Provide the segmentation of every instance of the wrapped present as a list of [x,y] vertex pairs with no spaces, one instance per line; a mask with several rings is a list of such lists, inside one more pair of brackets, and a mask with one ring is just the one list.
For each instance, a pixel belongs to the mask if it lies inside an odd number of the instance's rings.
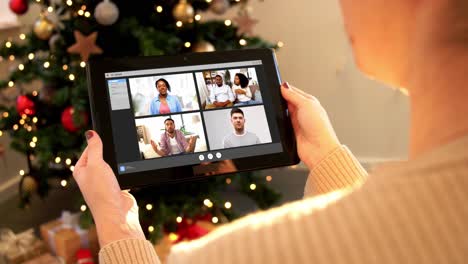
[[48,245],[52,253],[61,258],[67,263],[76,263],[76,254],[80,248],[89,248],[95,257],[97,256],[99,249],[97,234],[94,226],[88,229],[82,229],[79,225],[79,213],[75,214],[71,214],[70,212],[64,211],[60,218],[44,224],[40,228],[41,235]]
[[47,254],[44,254],[34,258],[22,263],[23,264],[61,264],[61,263],[58,258],[53,256],[49,253],[45,253]]
[[27,260],[35,257],[42,254],[46,251],[46,247],[44,242],[38,239],[34,234],[34,230],[32,228],[18,234],[14,234],[14,232],[8,229],[4,229],[0,230],[0,264],[12,264],[21,263]]

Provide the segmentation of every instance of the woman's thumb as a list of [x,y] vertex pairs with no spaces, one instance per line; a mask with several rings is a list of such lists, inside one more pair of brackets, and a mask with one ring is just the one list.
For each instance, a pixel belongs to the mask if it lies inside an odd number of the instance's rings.
[[103,158],[103,149],[102,142],[99,136],[96,132],[92,130],[88,130],[85,134],[87,140],[88,146],[88,163],[91,163],[97,161],[101,161]]

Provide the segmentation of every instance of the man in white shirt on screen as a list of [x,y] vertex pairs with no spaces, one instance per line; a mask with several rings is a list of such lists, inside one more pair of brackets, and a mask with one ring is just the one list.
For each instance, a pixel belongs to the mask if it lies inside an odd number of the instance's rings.
[[216,75],[215,79],[215,83],[214,85],[210,87],[210,98],[211,104],[206,105],[206,109],[220,108],[225,107],[229,107],[233,106],[233,103],[235,99],[234,94],[233,94],[231,89],[228,85],[224,84],[223,79],[220,75]]
[[238,108],[233,108],[231,111],[231,122],[233,126],[234,130],[233,132],[225,136],[223,140],[223,148],[229,148],[245,146],[259,144],[261,143],[259,138],[255,133],[249,132],[245,130],[245,121],[244,114],[242,110]]

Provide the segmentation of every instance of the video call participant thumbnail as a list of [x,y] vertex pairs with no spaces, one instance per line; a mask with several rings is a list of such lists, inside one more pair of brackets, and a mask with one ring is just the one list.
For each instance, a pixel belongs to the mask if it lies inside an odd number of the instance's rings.
[[187,141],[183,133],[179,130],[175,129],[175,123],[173,119],[168,118],[164,121],[165,129],[165,133],[161,134],[159,146],[151,139],[151,145],[153,149],[158,155],[162,156],[166,156],[182,154],[187,153],[193,153],[194,151],[196,141],[196,137],[193,136]]
[[245,124],[246,120],[244,116],[244,112],[238,108],[233,108],[231,111],[231,120],[230,120],[234,130],[233,132],[225,136],[223,140],[223,148],[229,148],[245,146],[251,145],[260,144],[261,142],[258,136],[251,132],[245,130]]
[[169,82],[163,78],[159,78],[155,83],[156,88],[159,94],[157,97],[152,100],[150,107],[150,114],[154,115],[159,114],[166,114],[180,112],[182,111],[182,107],[177,97],[168,93],[171,89]]
[[213,103],[206,106],[206,109],[209,109],[225,107],[229,107],[233,106],[233,103],[235,99],[234,95],[231,89],[231,87],[226,84],[224,84],[224,81],[221,75],[216,75],[215,78],[215,83],[210,89],[210,101]]
[[235,76],[234,80],[234,84],[232,88],[233,93],[236,98],[237,103],[233,106],[238,106],[255,104],[257,103],[253,100],[252,99],[252,94],[251,90],[248,85],[249,85],[249,80],[244,74],[240,73],[236,73]]

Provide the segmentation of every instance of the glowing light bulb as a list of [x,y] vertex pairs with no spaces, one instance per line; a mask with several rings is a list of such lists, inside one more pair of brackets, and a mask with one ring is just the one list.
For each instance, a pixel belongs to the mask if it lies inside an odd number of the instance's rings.
[[25,175],[25,171],[24,170],[20,170],[19,173],[22,177],[23,176]]
[[240,45],[245,46],[247,43],[248,42],[244,39],[240,39],[239,42]]
[[77,13],[79,14],[77,15],[83,16],[84,15],[84,11],[83,10],[79,10]]
[[68,79],[72,81],[76,79],[75,78],[74,74],[70,74],[68,77],[70,78]]
[[61,158],[60,157],[56,157],[55,159],[55,163],[57,163],[57,164],[61,162]]
[[227,26],[231,26],[232,25],[232,21],[230,20],[225,20],[224,24]]
[[251,190],[255,190],[256,189],[256,185],[252,183],[251,185],[250,183],[250,188]]
[[82,61],[80,63],[80,67],[85,68],[86,66],[86,62]]
[[18,124],[14,124],[16,125],[13,125],[13,130],[18,130],[19,128]]
[[48,12],[51,13],[55,10],[54,9],[52,6],[49,6],[47,9]]
[[32,139],[32,142],[37,142],[38,140],[36,136],[35,135]]
[[158,13],[162,13],[163,9],[163,7],[162,6],[158,6],[157,5],[156,10]]
[[26,39],[26,35],[23,33],[19,35],[19,37],[21,40],[25,40]]
[[35,56],[34,53],[29,53],[28,55],[28,59],[31,60],[33,60]]
[[210,208],[214,205],[213,204],[209,199],[205,199],[203,203],[204,203],[204,205]]
[[146,207],[147,210],[149,211],[153,209],[153,205],[151,204],[147,204]]
[[68,165],[71,165],[72,162],[70,158],[67,158],[65,162],[67,166]]
[[200,21],[201,20],[201,16],[202,15],[199,14],[195,15],[194,19],[197,21]]
[[213,1],[211,0],[206,0],[207,3],[211,3]]
[[3,134],[3,131],[0,130],[0,138]]
[[8,118],[9,117],[9,113],[7,112],[3,112],[3,116],[4,118]]
[[62,179],[60,183],[62,187],[66,187],[68,183],[67,182],[64,178],[63,181]]
[[219,222],[219,220],[215,215],[212,219],[212,222],[215,224]]
[[11,48],[12,44],[10,41],[7,41],[5,44],[5,45],[7,48]]
[[10,55],[9,58],[10,61],[14,61],[15,60],[15,56],[14,55]]
[[70,166],[70,170],[73,172],[75,167],[76,166]]
[[272,176],[266,176],[266,181],[270,182],[271,180],[272,182]]
[[177,240],[178,239],[178,235],[174,233],[170,233],[168,236],[169,240],[173,242]]
[[149,225],[148,230],[150,233],[154,232],[154,227],[153,226],[150,226]]
[[184,46],[187,48],[189,48],[191,45],[191,43],[189,42],[185,42]]
[[50,66],[50,62],[46,61],[45,63],[44,61],[43,67],[45,68],[49,68]]
[[232,180],[230,178],[226,178],[226,184],[231,184]]
[[284,43],[281,41],[278,41],[277,45],[280,49],[281,48],[284,46]]
[[[35,117],[32,119],[33,123],[37,123],[38,122],[38,118],[36,117]],[[36,94],[37,96],[37,91]]]
[[67,0],[66,3],[68,6],[72,6],[73,4],[72,0]]
[[13,81],[9,81],[8,84],[9,87],[13,87],[14,86],[14,82]]
[[176,24],[177,27],[182,27],[183,23],[181,21],[177,21]]
[[88,11],[87,10],[84,14],[85,17],[89,18],[91,15],[92,14]]
[[36,147],[36,143],[34,142],[30,142],[30,144],[29,144],[31,148],[35,148]]
[[226,201],[224,205],[226,209],[230,209],[232,206],[232,205],[228,200],[227,203]]
[[67,71],[69,67],[67,66],[69,65],[64,64],[62,67],[63,70],[66,71]]
[[22,71],[24,70],[25,66],[23,64],[19,64],[18,67],[19,70]]
[[84,205],[81,205],[80,209],[82,212],[86,211],[87,207],[87,206],[83,204]]

